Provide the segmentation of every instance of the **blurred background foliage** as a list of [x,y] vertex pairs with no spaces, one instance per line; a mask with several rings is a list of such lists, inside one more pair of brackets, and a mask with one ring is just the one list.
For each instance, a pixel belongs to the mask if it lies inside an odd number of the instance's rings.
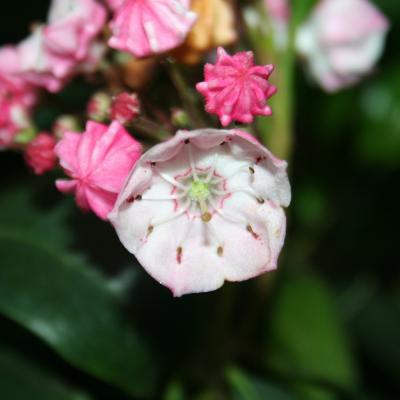
[[[113,229],[91,215],[82,214],[73,203],[73,199],[60,196],[54,187],[54,176],[38,178],[28,173],[19,155],[8,152],[0,154],[0,398],[6,400],[166,399],[233,400],[331,400],[340,399],[371,400],[400,398],[400,272],[396,247],[399,222],[398,197],[395,193],[396,182],[400,182],[400,57],[398,41],[400,34],[400,6],[397,0],[376,0],[377,4],[392,21],[385,54],[374,74],[357,87],[329,96],[310,84],[299,65],[296,76],[295,150],[291,170],[294,199],[289,211],[289,232],[278,272],[249,282],[227,286],[214,293],[173,299],[168,291],[146,275],[119,243]],[[32,21],[44,19],[48,5],[46,0],[4,2],[1,14],[0,35],[3,44],[20,40],[25,36]],[[83,108],[91,88],[79,82],[71,85],[62,95],[52,97],[36,117],[45,129],[61,110]]]

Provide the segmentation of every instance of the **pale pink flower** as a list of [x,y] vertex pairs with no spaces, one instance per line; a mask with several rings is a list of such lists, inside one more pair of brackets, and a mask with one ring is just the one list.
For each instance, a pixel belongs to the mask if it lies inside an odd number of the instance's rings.
[[140,111],[140,103],[137,95],[133,93],[131,94],[125,92],[120,94],[114,98],[111,106],[110,115],[111,119],[119,122],[124,125],[128,123],[134,119],[139,115]]
[[269,18],[269,23],[271,24],[272,32],[274,37],[274,41],[278,49],[284,49],[288,46],[289,33],[288,24],[290,16],[290,6],[288,0],[265,0],[264,2],[266,7]]
[[266,105],[266,100],[276,93],[276,88],[267,81],[273,70],[273,65],[258,66],[254,64],[254,56],[252,52],[243,52],[237,53],[232,56],[226,53],[223,48],[218,48],[216,65],[208,64],[205,65],[205,81],[197,84],[196,89],[206,97],[206,112],[217,114],[223,126],[227,126],[232,121],[238,121],[246,123],[251,123],[255,115],[271,115],[272,111],[270,106]]
[[78,61],[84,61],[88,58],[94,40],[105,25],[106,19],[106,11],[104,7],[95,0],[53,0],[49,12],[47,24],[44,29],[44,37],[45,43],[49,51],[60,57],[71,59],[76,63]]
[[287,163],[275,157],[252,137],[235,130],[222,130],[205,129],[194,131],[180,131],[171,139],[154,147],[144,154],[132,171],[109,217],[117,232],[122,243],[138,260],[152,277],[172,290],[175,296],[191,293],[212,291],[220,287],[226,281],[242,281],[276,268],[278,256],[283,245],[285,234],[285,214],[282,207],[289,206],[291,194],[286,171]]
[[55,150],[56,141],[55,137],[47,133],[41,133],[33,139],[25,148],[24,157],[27,164],[33,171],[37,175],[41,175],[51,170],[57,165],[57,159],[54,148]]
[[126,0],[117,10],[114,18],[111,23],[112,36],[108,43],[113,48],[128,52],[137,57],[144,57],[159,53],[165,52],[177,47],[182,43],[196,20],[196,14],[189,10],[189,0]]
[[64,134],[63,139],[56,145],[56,151],[62,167],[71,180],[57,180],[56,185],[59,190],[65,193],[72,192],[76,194],[76,201],[79,207],[85,210],[91,209],[98,217],[105,219],[113,207],[118,195],[129,172],[141,155],[141,146],[118,122],[114,122],[109,126],[89,121],[83,134],[68,132]]
[[315,8],[307,21],[302,25],[297,34],[296,43],[297,49],[307,62],[309,71],[314,78],[325,90],[332,92],[351,85],[357,82],[372,70],[375,64],[383,52],[386,34],[389,26],[387,19],[373,4],[366,0],[322,0]]

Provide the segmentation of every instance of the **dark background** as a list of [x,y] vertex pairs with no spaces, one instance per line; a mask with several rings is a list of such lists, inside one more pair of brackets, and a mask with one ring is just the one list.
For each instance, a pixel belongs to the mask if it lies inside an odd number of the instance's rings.
[[[392,24],[385,53],[373,74],[358,86],[335,95],[327,95],[307,81],[300,67],[297,72],[296,97],[295,150],[290,172],[294,198],[289,211],[289,229],[287,243],[282,257],[280,274],[274,286],[269,304],[281,305],[278,293],[303,276],[319,280],[330,294],[346,339],[348,355],[354,365],[357,390],[342,394],[341,381],[325,382],[326,375],[318,383],[325,394],[331,391],[332,396],[302,394],[304,399],[400,399],[400,334],[399,199],[397,187],[400,181],[400,6],[397,0],[383,0],[375,2],[390,19]],[[142,304],[127,306],[137,314],[139,329],[145,333],[152,346],[162,353],[162,363],[168,360],[170,372],[163,372],[162,382],[172,378],[171,370],[179,370],[193,355],[200,365],[204,362],[195,349],[208,319],[204,314],[219,301],[220,293],[174,300],[166,292],[139,271],[141,285],[134,297]],[[0,346],[28,359],[40,368],[48,369],[70,385],[82,389],[97,399],[125,399],[123,392],[99,381],[64,361],[46,345],[19,325],[4,317],[0,317]],[[112,277],[132,261],[120,246],[111,228],[89,215],[81,216],[78,210],[73,210],[68,220],[68,228],[73,238],[71,250],[83,253],[99,269]],[[4,151],[0,156],[0,196],[6,197],[14,190],[31,190],[30,198],[34,199],[34,207],[43,211],[44,219],[61,201],[52,184],[52,177],[37,178],[27,171],[20,155]],[[44,0],[3,2],[0,19],[0,40],[2,44],[14,43],[26,36],[33,20],[44,20],[49,2]],[[318,359],[318,352],[324,353],[324,343],[319,348],[316,341],[324,339],[311,319],[305,335],[306,357]],[[250,348],[267,335],[274,335],[274,321],[276,310],[267,308],[264,326],[256,326],[254,339],[247,339]],[[251,306],[252,283],[242,283],[234,301],[239,313],[248,313],[247,306]],[[236,361],[258,376],[262,373],[257,357],[248,356],[242,343]],[[195,391],[200,387],[214,384],[210,379],[191,375],[188,391]],[[316,305],[304,318],[315,316],[329,327],[331,317]],[[296,387],[278,367],[271,375],[284,386]],[[307,293],[300,291],[298,301],[307,301]],[[267,340],[266,348],[274,352],[274,341]],[[266,365],[281,365],[274,358],[267,360]],[[0,377],[0,398],[15,400],[1,395],[3,382]],[[294,324],[286,329],[297,332]],[[329,358],[319,361],[328,364]],[[317,370],[325,366],[317,363]],[[300,328],[298,340],[302,340]],[[329,342],[325,354],[329,354]],[[152,312],[156,317],[148,318]]]

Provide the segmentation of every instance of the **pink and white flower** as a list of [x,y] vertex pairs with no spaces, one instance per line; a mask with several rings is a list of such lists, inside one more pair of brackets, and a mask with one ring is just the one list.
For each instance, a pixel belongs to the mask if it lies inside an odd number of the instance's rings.
[[171,139],[154,147],[144,154],[132,171],[109,218],[115,228],[122,243],[139,261],[150,275],[162,284],[170,288],[175,296],[191,293],[212,291],[220,287],[226,281],[242,281],[276,268],[278,256],[283,245],[285,234],[285,214],[282,207],[289,206],[291,194],[286,171],[287,163],[275,157],[252,137],[237,130],[221,130],[205,129],[194,131],[180,131]]
[[116,96],[113,100],[110,113],[111,119],[119,122],[124,125],[128,123],[134,119],[139,115],[140,111],[140,103],[138,98],[135,93],[130,94],[126,92],[123,92]]
[[272,111],[270,106],[266,105],[266,100],[276,93],[276,88],[267,81],[274,69],[273,65],[258,66],[254,64],[254,56],[252,52],[243,52],[237,53],[232,56],[226,53],[224,49],[220,47],[217,52],[217,60],[215,65],[209,64],[205,64],[205,81],[197,84],[196,89],[206,97],[206,112],[217,114],[222,125],[226,126],[232,121],[238,121],[246,123],[251,123],[256,115],[271,115]]
[[56,151],[62,167],[71,180],[57,180],[56,185],[61,192],[68,193],[75,193],[78,206],[84,210],[92,210],[99,218],[106,219],[113,206],[129,172],[141,155],[141,146],[118,122],[114,122],[109,126],[89,121],[83,134],[72,132],[65,133],[62,139],[56,146]]
[[120,50],[128,52],[139,58],[165,52],[177,47],[182,44],[196,19],[196,14],[189,10],[189,0],[126,0],[116,11],[114,18],[111,23],[112,36],[109,41],[110,47]]
[[345,87],[351,86],[371,71],[382,53],[384,48],[386,34],[389,26],[387,19],[374,5],[367,0],[322,0],[313,11],[309,18],[299,29],[296,39],[296,45],[299,52],[306,60],[310,73],[319,84],[328,92],[333,92]]
[[25,148],[24,157],[27,164],[33,171],[37,175],[41,175],[51,170],[56,166],[57,162],[57,158],[55,152],[56,141],[55,137],[47,133],[41,133],[33,139]]
[[95,0],[53,0],[49,12],[47,25],[44,29],[44,39],[48,50],[59,57],[71,59],[76,63],[78,61],[84,61],[89,57],[94,40],[105,25],[106,17],[106,9]]
[[17,68],[18,62],[18,58],[14,47],[4,47],[0,49],[0,149],[2,149],[14,146],[14,140],[16,135],[21,131],[30,127],[31,123],[30,118],[31,110],[37,99],[37,93],[36,89],[26,82],[18,77],[13,75],[13,71]]

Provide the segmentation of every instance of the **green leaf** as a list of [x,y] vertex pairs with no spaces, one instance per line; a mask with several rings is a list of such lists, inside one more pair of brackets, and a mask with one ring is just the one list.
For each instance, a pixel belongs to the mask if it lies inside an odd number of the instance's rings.
[[269,399],[278,400],[295,400],[295,397],[278,386],[269,382],[262,381],[258,379],[252,378],[236,367],[231,367],[227,369],[226,374],[227,379],[230,386],[232,397],[228,397],[237,400],[265,400]]
[[62,383],[48,371],[44,371],[32,362],[25,359],[0,345],[0,390],[1,398],[5,400],[89,400],[89,397],[69,387]]
[[35,204],[33,193],[28,186],[5,195],[0,202],[2,213],[0,220],[0,251],[1,257],[0,280],[0,312],[38,336],[68,362],[94,376],[116,386],[134,396],[147,396],[153,391],[155,378],[154,363],[145,345],[126,318],[115,291],[111,290],[109,283],[81,258],[71,253],[67,246],[71,236],[64,217],[68,215],[68,207],[49,207],[44,211]]
[[265,354],[267,365],[281,372],[300,379],[310,379],[317,380],[351,390],[356,384],[356,373],[344,330],[339,319],[335,305],[329,291],[317,278],[305,277],[291,278],[284,280],[277,294],[276,302],[272,308],[266,340],[267,344]]

